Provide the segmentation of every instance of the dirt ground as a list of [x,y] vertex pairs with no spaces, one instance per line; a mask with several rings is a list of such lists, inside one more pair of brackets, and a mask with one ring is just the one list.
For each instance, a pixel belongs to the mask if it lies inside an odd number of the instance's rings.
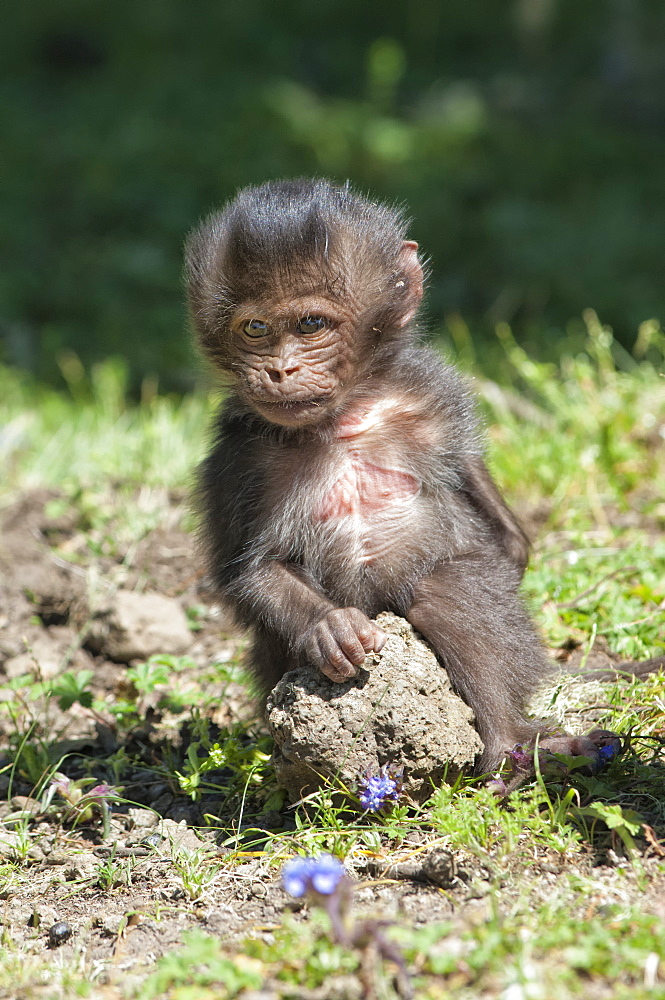
[[[293,809],[259,811],[227,833],[205,825],[204,815],[224,816],[223,788],[194,801],[173,784],[162,765],[168,759],[171,774],[182,766],[191,734],[190,712],[169,713],[160,709],[155,690],[139,697],[140,724],[121,732],[109,713],[75,702],[66,712],[32,694],[26,679],[51,681],[64,671],[90,671],[94,704],[116,700],[126,692],[128,664],[142,661],[139,652],[178,650],[192,660],[174,679],[184,700],[206,688],[201,710],[220,729],[253,719],[254,709],[246,688],[235,680],[206,679],[211,662],[231,662],[243,645],[204,590],[192,536],[182,530],[183,497],[166,497],[162,525],[142,538],[128,559],[85,555],[85,537],[73,508],[58,509],[59,494],[41,489],[18,496],[3,510],[0,555],[0,700],[0,788],[0,862],[21,859],[24,876],[9,881],[0,895],[0,919],[6,936],[30,956],[57,950],[58,962],[84,955],[87,967],[96,966],[102,979],[137,977],[181,941],[184,930],[195,927],[233,941],[249,933],[269,935],[279,923],[285,906],[300,912],[302,904],[287,897],[278,879],[278,868],[256,849],[257,827],[287,835],[294,827]],[[472,857],[457,857],[438,879],[416,863],[427,837],[419,831],[390,856],[391,868],[371,860],[358,861],[354,873],[363,883],[356,896],[358,909],[425,925],[442,918],[462,924],[483,919],[489,908],[489,873]],[[123,803],[113,804],[109,838],[104,840],[99,820],[74,828],[45,812],[35,797],[34,768],[12,768],[12,759],[23,740],[74,780],[86,776],[113,784],[114,767],[120,767]],[[147,625],[135,623],[140,648],[125,647],[125,658],[119,656],[117,591],[162,595],[166,602]],[[502,891],[507,902],[528,884],[536,896],[548,897],[564,862],[557,856],[541,856],[506,879]],[[582,864],[599,883],[599,905],[625,891],[631,879],[612,852],[600,857],[590,854]],[[640,897],[643,906],[665,916],[665,878],[661,874]],[[187,647],[174,624],[180,611],[201,608]],[[22,836],[20,819],[29,818],[29,843]],[[237,854],[247,837],[247,856]]]

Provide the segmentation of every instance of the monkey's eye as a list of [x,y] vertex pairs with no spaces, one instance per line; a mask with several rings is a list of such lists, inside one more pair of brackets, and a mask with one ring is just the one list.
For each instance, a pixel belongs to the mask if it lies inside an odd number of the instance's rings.
[[257,319],[253,319],[244,325],[243,331],[248,337],[255,338],[260,338],[266,336],[268,333],[268,329],[267,325],[264,321]]
[[323,317],[317,316],[312,316],[308,315],[300,319],[297,324],[297,329],[299,333],[307,335],[315,333],[325,327],[326,321]]

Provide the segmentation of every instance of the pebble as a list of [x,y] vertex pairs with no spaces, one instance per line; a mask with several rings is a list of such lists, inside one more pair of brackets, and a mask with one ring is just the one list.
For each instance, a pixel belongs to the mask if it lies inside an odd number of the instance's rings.
[[159,816],[152,810],[137,807],[133,807],[128,810],[128,829],[133,830],[137,828],[149,828],[155,826],[159,820]]
[[159,832],[154,832],[143,838],[139,841],[140,846],[148,848],[158,848],[161,844],[164,838]]
[[157,652],[178,655],[185,653],[191,645],[191,634],[186,616],[179,602],[157,593],[139,593],[134,591],[118,590],[106,609],[100,609],[99,613],[93,620],[88,642],[110,659],[127,663],[135,659],[144,661]]
[[21,810],[33,814],[37,813],[42,811],[39,801],[28,796],[20,795],[13,795],[11,801],[12,808],[16,810]]
[[164,793],[152,803],[156,812],[161,814],[167,812],[174,802],[174,798],[172,794],[168,793]]

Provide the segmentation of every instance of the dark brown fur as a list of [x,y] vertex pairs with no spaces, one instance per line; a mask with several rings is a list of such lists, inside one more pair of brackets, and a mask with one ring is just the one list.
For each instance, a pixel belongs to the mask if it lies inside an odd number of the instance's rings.
[[[339,682],[353,675],[368,651],[380,649],[385,636],[369,619],[387,609],[407,618],[433,646],[457,690],[474,711],[485,749],[479,769],[494,768],[513,744],[533,741],[539,728],[525,718],[524,703],[548,671],[547,661],[518,591],[528,552],[526,537],[501,496],[484,463],[474,407],[457,372],[418,342],[414,318],[422,296],[423,270],[401,214],[322,181],[275,182],[246,190],[193,234],[187,247],[187,292],[201,349],[230,380],[231,390],[218,416],[214,445],[200,472],[202,536],[214,585],[254,636],[250,662],[260,685],[268,691],[284,672],[305,661]],[[569,749],[594,755],[595,743],[576,740]]]

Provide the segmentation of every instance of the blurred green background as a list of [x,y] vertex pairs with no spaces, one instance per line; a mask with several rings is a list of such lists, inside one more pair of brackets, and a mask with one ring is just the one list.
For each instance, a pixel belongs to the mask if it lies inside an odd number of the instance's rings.
[[127,358],[133,386],[155,374],[164,388],[189,389],[196,371],[185,323],[180,275],[182,240],[196,220],[246,184],[278,176],[319,174],[345,180],[382,198],[407,202],[413,221],[412,233],[433,263],[427,323],[438,336],[464,345],[466,323],[472,332],[478,363],[493,368],[495,323],[509,321],[521,342],[536,356],[548,357],[584,337],[580,313],[592,306],[626,346],[632,344],[640,321],[665,314],[665,47],[665,4],[660,0],[415,0],[411,4],[394,0],[243,0],[142,0],[21,2],[4,5],[1,41],[0,359],[57,383],[64,371],[116,354]]

